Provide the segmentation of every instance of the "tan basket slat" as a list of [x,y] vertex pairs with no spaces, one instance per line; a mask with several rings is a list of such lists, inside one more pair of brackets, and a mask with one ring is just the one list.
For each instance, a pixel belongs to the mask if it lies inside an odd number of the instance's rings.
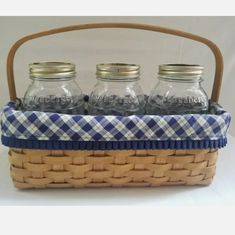
[[29,163],[24,163],[24,168],[27,169],[27,170],[33,172],[31,171],[36,172],[43,172],[51,170],[51,165],[47,164],[35,164],[31,163],[27,162]]
[[172,168],[172,164],[146,164],[145,167],[147,169],[155,171],[164,172]]
[[203,185],[207,185],[211,184],[211,183],[213,179],[212,177],[201,181],[198,181],[197,184]]
[[87,172],[92,169],[92,165],[91,164],[77,165],[67,164],[69,165],[65,165],[65,170],[70,171],[73,173],[78,172]]
[[154,156],[163,157],[170,156],[175,154],[175,150],[147,150],[147,154],[150,155]]
[[209,166],[201,170],[201,172],[206,174],[210,174],[214,172],[215,172],[216,167],[214,164],[213,166]]
[[102,156],[102,157],[106,155],[104,150],[95,150],[93,153],[94,156]]
[[42,159],[44,159],[44,163],[49,164],[71,164],[72,162],[72,157],[66,156],[46,156]]
[[204,155],[206,154],[211,150],[207,149],[197,149],[193,150],[195,149],[189,149],[191,150],[186,150],[186,156],[187,154],[198,155]]
[[120,151],[112,150],[108,150],[107,152],[106,150],[106,154],[110,156],[119,157],[124,157],[131,156],[135,155],[135,150],[124,150]]
[[45,187],[50,188],[69,188],[73,187],[73,185],[68,183],[51,183],[53,184],[49,184]]
[[213,172],[213,170],[210,172],[205,174],[204,179],[206,179],[213,178],[215,174],[215,167]]
[[165,175],[166,171],[162,170],[154,170],[156,171],[152,171],[151,173],[153,177],[158,177],[156,178],[165,177]]
[[190,163],[184,164],[184,168],[189,170],[200,171],[206,167],[208,163],[207,161],[202,161],[204,162],[194,163]]
[[52,164],[51,167],[52,170],[55,171],[64,171],[65,170],[64,165],[65,164]]
[[205,155],[205,160],[214,161],[212,160],[217,160],[218,154],[218,152],[210,152]]
[[53,179],[54,182],[65,182],[66,179],[72,178],[72,173],[68,171],[60,172],[51,171],[47,171],[46,173],[45,171],[45,177],[52,179]]
[[145,164],[144,163],[138,164],[139,163],[135,164],[134,165],[134,170],[145,170]]
[[90,183],[92,180],[91,178],[85,178],[81,179],[66,179],[66,183],[67,182],[72,185],[75,186],[84,186]]
[[169,177],[165,176],[163,177],[149,177],[144,180],[145,181],[154,185],[159,185],[163,184],[163,183],[168,181],[169,179]]
[[151,176],[151,172],[147,170],[130,170],[129,172],[125,173],[125,176],[132,177],[136,179],[140,179],[144,178],[149,177]]
[[8,153],[11,151],[15,152],[16,153],[23,153],[23,149],[17,148],[10,148],[9,152]]
[[23,175],[19,174],[18,174],[14,171],[11,170],[10,174],[13,181],[15,181],[23,183],[25,182],[25,177]]
[[167,186],[171,186],[174,185],[172,186],[181,185],[186,185],[186,182],[182,181],[167,181],[169,182],[165,182],[160,185]]
[[30,189],[36,187],[33,185],[28,183],[16,181],[17,180],[13,180],[13,183],[16,188],[23,189]]
[[177,150],[179,149],[175,150],[175,154],[176,156],[181,155],[187,155],[187,150],[181,149]]
[[35,156],[31,155],[30,157],[29,155],[30,162],[29,160],[30,163],[39,164],[43,164],[44,163],[43,160],[43,156],[39,156],[37,155]]
[[32,153],[32,150],[30,149],[22,149],[22,152],[26,155],[35,157],[40,156],[45,156],[50,155],[51,151],[49,150],[39,150],[35,149]]
[[128,160],[127,162],[128,157],[126,156],[116,156],[118,157],[114,157],[114,163],[118,165],[128,164]]
[[204,162],[206,160],[206,156],[208,153],[204,154],[200,154],[194,155],[194,157],[193,162],[196,163]]
[[206,175],[204,175],[200,174],[202,175],[191,176],[187,176],[182,178],[182,180],[186,182],[187,183],[196,184],[194,183],[199,182],[203,180],[205,176]]
[[185,168],[185,164],[183,163],[174,163],[176,164],[172,164],[172,169],[175,170],[181,170]]
[[173,178],[178,178],[176,179],[180,178],[184,178],[186,176],[190,175],[190,171],[188,170],[169,170],[165,172],[165,175],[170,177]]
[[86,163],[86,159],[87,157],[82,156],[82,158],[79,154],[79,156],[71,156],[72,158],[72,164],[79,165],[87,164]]
[[76,172],[71,172],[72,174],[72,178],[76,179],[80,179],[88,177],[86,175],[88,171],[74,171]]
[[92,167],[92,169],[96,171],[100,171],[105,170],[105,164],[103,163],[96,163],[98,164],[93,164]]
[[210,158],[212,159],[208,160],[208,166],[215,166],[217,161],[217,156],[214,158]]
[[154,163],[155,158],[152,156],[142,156],[140,157],[128,157],[127,160],[128,163],[141,164],[149,164]]
[[192,171],[191,169],[190,176],[195,176],[203,174],[201,172],[202,169],[196,170],[195,170],[193,169]]
[[110,171],[90,171],[86,173],[86,176],[89,178],[101,179],[108,178],[112,176],[112,172]]
[[[169,157],[161,157],[155,156],[155,159],[154,163],[160,165],[158,164],[162,165],[160,164],[164,165],[162,164],[168,164],[167,160]],[[173,156],[169,156],[171,157]]]
[[194,155],[180,155],[176,156],[173,156],[166,159],[166,162],[169,163],[175,164],[180,163],[184,163],[184,164],[193,162],[194,158]]
[[110,185],[115,185],[115,186],[119,185],[121,185],[119,186],[124,185],[130,182],[131,180],[131,178],[129,177],[123,177],[119,178],[109,178],[105,179],[106,182],[112,184]]
[[48,178],[42,178],[44,179],[38,178],[25,178],[25,182],[30,184],[34,186],[45,186],[53,182],[53,180]]
[[13,166],[11,166],[11,171],[13,174],[20,175],[24,177],[28,177],[31,176],[31,172],[29,170],[20,168],[17,168]]
[[83,150],[64,150],[64,155],[74,157],[85,157],[93,155],[93,151]]
[[64,150],[50,150],[50,156],[56,156],[54,157],[64,156]]
[[29,160],[29,156],[25,155],[24,154],[13,151],[9,151],[9,153],[8,154],[10,163],[15,166],[23,168],[21,167],[23,167],[23,163],[28,162]]
[[136,150],[135,153],[136,156],[146,156],[147,154],[147,150]]
[[[208,150],[203,153],[194,150],[195,155],[191,152],[187,150],[187,155],[173,155],[167,156],[168,152],[165,157],[153,156],[126,156],[127,152],[120,155],[118,149],[116,157],[114,151],[112,154],[104,152],[104,156],[98,155],[90,155],[86,157],[81,157],[73,152],[71,156],[62,155],[58,156],[58,152],[54,152],[55,156],[48,156],[48,152],[44,152],[40,155],[37,150],[35,157],[37,162],[40,156],[42,163],[33,163],[31,162],[34,156],[34,150],[26,150],[27,154],[23,153],[26,151],[16,149],[9,152],[9,157],[11,161],[11,176],[16,187],[21,188],[36,188],[59,187],[111,187],[151,186],[170,185],[196,185],[194,184],[208,185],[214,177],[216,168],[217,152],[212,152]],[[68,154],[64,150],[62,154]],[[19,161],[17,167],[15,164]]]
[[125,164],[121,165],[113,164],[106,164],[105,167],[105,169],[112,171],[120,171],[118,172],[122,173],[126,172],[134,168],[134,164]]
[[114,157],[106,156],[101,157],[103,156],[96,157],[98,156],[95,157],[95,156],[92,157],[90,156],[86,158],[86,162],[92,164],[98,164],[102,163],[105,164],[109,164],[113,162],[114,161]]
[[84,187],[98,188],[104,188],[114,186],[114,185],[109,184],[111,183],[89,183]]

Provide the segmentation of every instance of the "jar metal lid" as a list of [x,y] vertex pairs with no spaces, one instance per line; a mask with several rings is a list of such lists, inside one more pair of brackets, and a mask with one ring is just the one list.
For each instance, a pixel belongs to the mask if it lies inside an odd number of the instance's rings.
[[39,63],[35,63],[29,64],[29,68],[30,78],[37,78],[56,79],[60,79],[73,77],[76,75],[75,66],[75,65],[71,63],[61,62],[37,62]]
[[115,63],[102,63],[104,64],[99,64],[96,66],[97,70],[96,72],[97,78],[111,80],[116,80],[121,81],[119,80],[125,81],[135,79],[135,80],[139,78],[140,72],[140,66],[135,64]]
[[161,64],[163,65],[159,65],[159,75],[163,75],[170,76],[175,78],[180,77],[189,77],[198,76],[203,74],[204,67],[199,65],[193,64]]

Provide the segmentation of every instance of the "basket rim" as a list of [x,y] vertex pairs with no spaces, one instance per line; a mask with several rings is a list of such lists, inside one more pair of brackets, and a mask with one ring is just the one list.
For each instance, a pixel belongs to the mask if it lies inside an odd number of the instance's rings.
[[152,115],[114,116],[107,116],[73,115],[32,111],[24,111],[16,110],[14,102],[10,102],[4,108],[1,119],[2,137],[3,144],[11,147],[18,146],[24,146],[27,148],[58,148],[75,149],[79,148],[86,149],[102,149],[106,148],[117,149],[126,149],[159,148],[163,149],[170,148],[194,148],[223,147],[227,144],[226,134],[231,118],[230,114],[217,104],[211,104],[211,110],[212,114],[196,114],[174,115],[166,115],[162,116]]

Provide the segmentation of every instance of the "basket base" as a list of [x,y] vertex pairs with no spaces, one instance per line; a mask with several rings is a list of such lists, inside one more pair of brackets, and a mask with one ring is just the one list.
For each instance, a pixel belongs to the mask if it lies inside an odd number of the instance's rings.
[[9,158],[11,165],[11,176],[15,187],[20,189],[41,188],[60,188],[113,187],[150,187],[168,185],[210,185],[215,174],[218,149],[194,150],[118,150],[92,151],[70,150],[44,150],[22,149],[10,149],[9,154]]

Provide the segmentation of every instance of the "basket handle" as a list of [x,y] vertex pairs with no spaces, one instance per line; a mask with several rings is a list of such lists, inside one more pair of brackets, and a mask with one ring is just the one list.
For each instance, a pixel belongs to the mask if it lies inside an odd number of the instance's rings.
[[214,102],[218,103],[220,92],[222,80],[223,70],[223,58],[220,50],[215,43],[203,37],[189,33],[181,31],[153,25],[140,24],[132,23],[94,23],[92,24],[87,24],[75,25],[59,28],[49,30],[33,34],[26,36],[15,42],[15,43],[11,48],[8,54],[7,61],[7,76],[8,84],[10,99],[12,101],[16,101],[17,97],[15,85],[13,67],[14,63],[14,59],[17,49],[23,44],[28,41],[45,36],[71,31],[87,29],[110,28],[120,28],[137,29],[158,32],[169,34],[186,38],[196,41],[200,42],[208,46],[212,51],[214,55],[215,59],[215,74],[212,92],[211,99]]

